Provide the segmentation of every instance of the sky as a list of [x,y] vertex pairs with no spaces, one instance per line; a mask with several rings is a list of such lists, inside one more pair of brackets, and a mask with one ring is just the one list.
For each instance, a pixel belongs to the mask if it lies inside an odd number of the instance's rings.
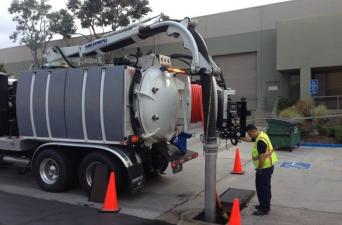
[[[162,12],[172,18],[179,19],[186,17],[195,17],[240,9],[246,8],[270,4],[275,3],[289,1],[287,0],[212,0],[208,1],[204,0],[149,0],[150,6],[152,9],[150,16],[159,14]],[[7,10],[13,0],[0,0],[0,49],[15,46],[19,44],[14,43],[9,39],[9,35],[15,30],[15,24],[12,20],[12,15],[9,14]],[[49,2],[52,6],[52,10],[58,10],[65,7],[66,0],[50,0]],[[80,29],[77,31],[85,34],[89,34],[88,30]]]

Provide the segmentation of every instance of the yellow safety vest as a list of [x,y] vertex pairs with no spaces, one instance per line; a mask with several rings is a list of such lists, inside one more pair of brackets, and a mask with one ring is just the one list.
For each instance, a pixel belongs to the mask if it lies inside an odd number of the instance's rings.
[[259,167],[259,153],[257,149],[257,144],[259,140],[260,140],[264,141],[267,145],[264,162],[263,169],[271,167],[273,165],[278,162],[278,159],[276,154],[274,150],[271,142],[267,134],[261,131],[256,139],[255,143],[252,149],[252,155],[253,163],[255,167],[255,169],[258,169]]

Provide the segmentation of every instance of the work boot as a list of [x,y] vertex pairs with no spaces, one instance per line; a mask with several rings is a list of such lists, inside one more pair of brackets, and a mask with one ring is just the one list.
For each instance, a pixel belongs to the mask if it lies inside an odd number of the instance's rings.
[[[255,205],[255,207],[254,208],[258,210],[262,210],[261,206],[259,205]],[[272,211],[270,209],[267,211]]]
[[258,210],[260,209],[260,205],[255,205],[255,207],[254,208]]
[[261,216],[269,214],[269,211],[263,211],[259,209],[255,211],[254,210],[253,215],[257,216]]

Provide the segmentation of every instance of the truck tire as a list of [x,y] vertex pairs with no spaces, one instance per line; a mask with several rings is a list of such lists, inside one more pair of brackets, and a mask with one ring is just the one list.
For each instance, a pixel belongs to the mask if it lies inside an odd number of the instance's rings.
[[104,152],[92,152],[85,156],[81,162],[79,168],[79,178],[80,184],[82,188],[86,193],[90,193],[95,167],[98,164],[103,164],[108,166],[109,171],[115,171],[115,177],[116,189],[118,193],[122,193],[127,180],[125,169],[121,163],[112,155]]
[[73,170],[72,161],[70,157],[64,152],[60,150],[54,149],[45,149],[38,154],[35,158],[33,164],[33,169],[34,175],[39,186],[44,190],[52,192],[61,192],[69,188],[72,182]]

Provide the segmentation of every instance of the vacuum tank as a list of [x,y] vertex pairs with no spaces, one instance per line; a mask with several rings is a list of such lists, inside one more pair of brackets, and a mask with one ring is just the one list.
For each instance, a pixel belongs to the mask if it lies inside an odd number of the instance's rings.
[[[174,132],[179,117],[185,118],[184,113],[190,112],[190,109],[184,110],[184,106],[190,107],[190,99],[185,97],[189,95],[190,79],[179,78],[173,74],[153,66],[138,73],[134,67],[124,66],[98,66],[87,68],[74,68],[46,70],[45,69],[22,73],[18,81],[16,106],[19,134],[26,138],[41,140],[69,141],[78,142],[117,144],[126,144],[131,135],[136,135],[151,143],[168,140]],[[139,78],[132,81],[135,76]],[[132,126],[133,121],[136,127]]]

